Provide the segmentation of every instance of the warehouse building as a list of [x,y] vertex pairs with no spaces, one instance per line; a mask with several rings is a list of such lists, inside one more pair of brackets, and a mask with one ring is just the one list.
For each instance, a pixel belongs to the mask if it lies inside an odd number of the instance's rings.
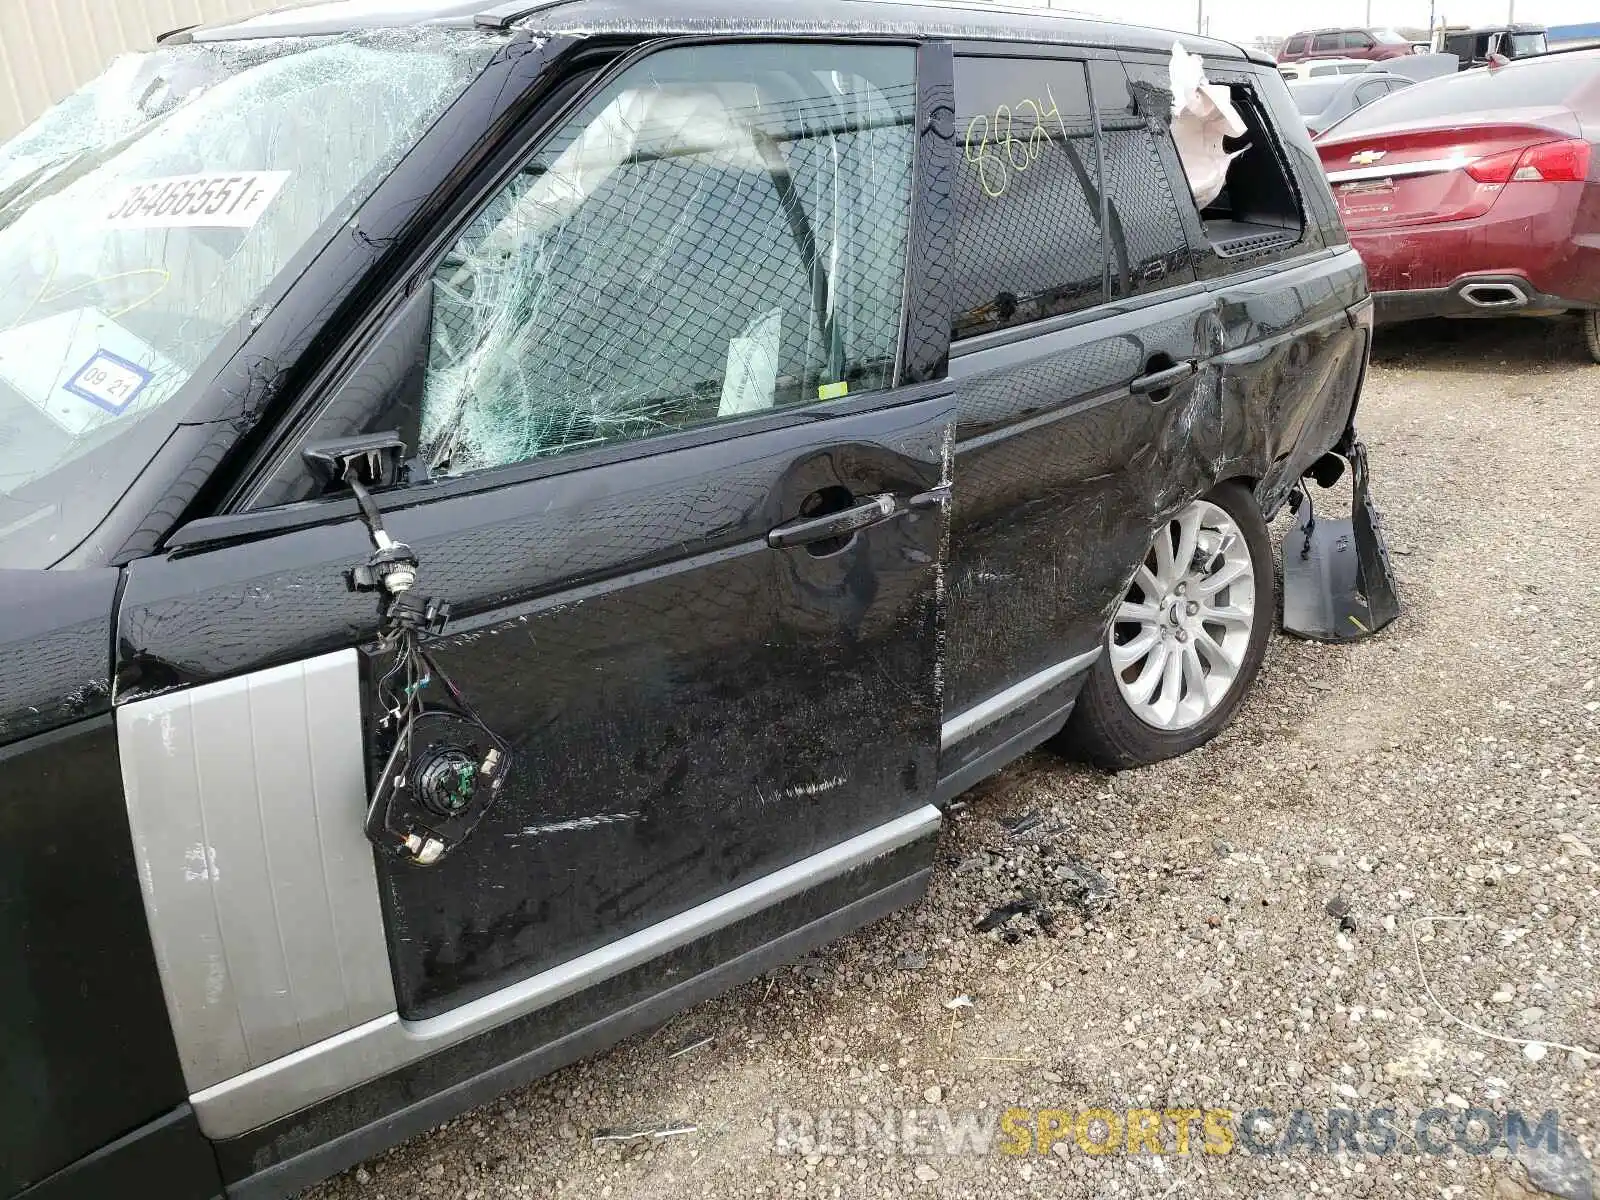
[[247,15],[285,5],[285,0],[0,0],[0,140],[10,136],[60,99],[97,74],[112,57],[127,50],[148,48],[161,33],[200,22]]

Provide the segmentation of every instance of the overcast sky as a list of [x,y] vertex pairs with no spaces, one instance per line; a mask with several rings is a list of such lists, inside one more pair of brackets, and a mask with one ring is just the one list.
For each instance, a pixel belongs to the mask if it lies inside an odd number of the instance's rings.
[[[1364,24],[1368,10],[1366,0],[1306,0],[1296,5],[1277,0],[1202,0],[1212,35],[1234,40],[1246,40],[1258,35],[1285,35],[1305,28]],[[1197,0],[1121,0],[1116,5],[1087,0],[1051,0],[1054,7],[1116,16],[1120,20],[1194,32]],[[1515,19],[1553,25],[1600,19],[1595,0],[1515,0]],[[1437,0],[1436,16],[1448,19],[1451,24],[1476,24],[1507,19],[1509,0]],[[1371,0],[1371,19],[1374,26],[1406,25],[1426,28],[1429,15],[1428,0]],[[1029,3],[1043,0],[1009,0],[1013,3]]]

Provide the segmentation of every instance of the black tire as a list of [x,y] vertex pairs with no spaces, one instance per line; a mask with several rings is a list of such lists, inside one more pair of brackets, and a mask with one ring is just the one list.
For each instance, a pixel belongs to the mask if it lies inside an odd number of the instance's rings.
[[1108,655],[1102,654],[1090,673],[1071,716],[1057,743],[1066,754],[1114,771],[1142,766],[1184,754],[1210,741],[1228,724],[1253,685],[1266,652],[1276,606],[1274,558],[1267,525],[1253,496],[1242,484],[1225,482],[1204,498],[1227,512],[1241,531],[1250,553],[1255,586],[1255,618],[1240,669],[1226,696],[1204,720],[1183,730],[1163,730],[1145,722],[1131,708],[1121,692]]
[[1600,364],[1600,310],[1588,310],[1580,314],[1589,354],[1593,362]]

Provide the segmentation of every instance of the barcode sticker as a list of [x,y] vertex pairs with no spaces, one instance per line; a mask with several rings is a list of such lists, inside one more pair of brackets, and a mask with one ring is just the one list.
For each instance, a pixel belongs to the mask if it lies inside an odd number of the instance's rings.
[[136,364],[104,350],[98,350],[86,364],[71,376],[63,386],[66,391],[112,413],[121,413],[133,402],[151,381],[153,375]]
[[107,198],[102,225],[113,228],[132,229],[208,227],[249,229],[257,223],[290,178],[289,171],[264,171],[260,172],[204,173],[149,179],[123,186]]

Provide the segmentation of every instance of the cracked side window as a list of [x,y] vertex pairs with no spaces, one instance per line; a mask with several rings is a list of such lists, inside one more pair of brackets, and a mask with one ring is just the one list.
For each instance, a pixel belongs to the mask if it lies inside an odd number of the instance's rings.
[[452,475],[891,386],[899,337],[914,146],[914,51],[900,48],[790,45],[727,45],[667,50],[636,65],[605,88],[483,210],[438,267],[423,409],[422,454],[433,474]]

